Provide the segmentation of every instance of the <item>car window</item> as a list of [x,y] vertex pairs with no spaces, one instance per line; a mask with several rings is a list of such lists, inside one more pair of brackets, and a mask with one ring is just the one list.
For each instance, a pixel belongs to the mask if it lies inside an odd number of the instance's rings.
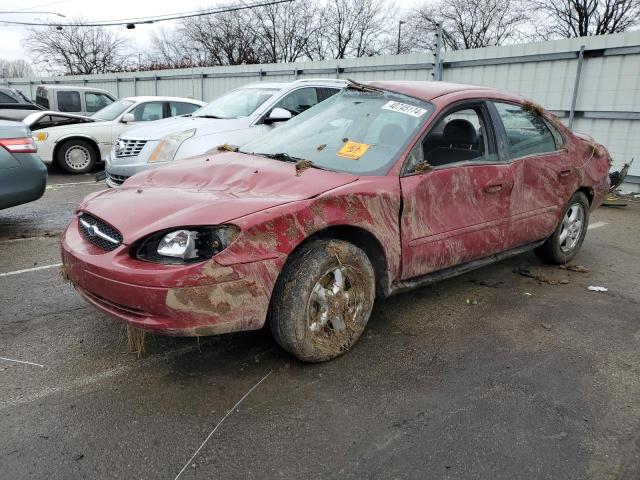
[[248,87],[236,90],[222,96],[205,106],[194,112],[194,116],[200,117],[219,118],[226,119],[246,117],[250,115],[277,92],[277,89],[267,88]]
[[317,87],[316,90],[317,94],[318,102],[321,102],[327,99],[336,94],[341,90],[336,88],[322,87]]
[[558,147],[551,131],[542,117],[518,105],[494,102],[496,108],[504,126],[509,146],[510,154],[510,158],[514,159],[530,155],[538,155],[556,151]]
[[304,112],[263,136],[243,146],[240,151],[279,158],[283,161],[301,159],[312,161],[314,167],[330,170],[366,175],[385,175],[394,164],[404,149],[413,139],[420,128],[433,112],[433,106],[429,103],[410,97],[386,91],[363,91],[353,88],[348,88],[311,109]]
[[58,110],[61,112],[81,112],[81,102],[80,93],[77,91],[58,91],[57,94]]
[[288,94],[274,105],[274,108],[283,108],[291,112],[293,116],[298,115],[318,103],[318,95],[315,87],[307,87],[298,89]]
[[145,121],[151,121],[158,120],[163,118],[163,110],[164,102],[147,102],[141,104],[134,108],[131,112],[134,116],[134,121],[138,122]]
[[170,116],[176,116],[190,114],[200,108],[200,106],[196,104],[189,103],[183,102],[170,102]]
[[98,93],[87,92],[85,95],[86,111],[92,113],[96,112],[109,105],[114,102],[111,98],[104,94]]
[[461,162],[473,161],[477,162],[498,161],[493,138],[487,135],[486,119],[484,108],[480,105],[469,107],[462,107],[446,113],[430,130],[423,140],[412,151],[404,168],[404,174],[413,173],[419,163],[435,167]]
[[18,103],[18,101],[13,97],[2,92],[0,92],[0,103]]

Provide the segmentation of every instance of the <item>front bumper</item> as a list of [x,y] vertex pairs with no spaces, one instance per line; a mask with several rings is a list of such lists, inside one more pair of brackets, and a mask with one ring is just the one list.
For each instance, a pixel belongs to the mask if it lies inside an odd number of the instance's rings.
[[213,259],[203,263],[180,266],[162,265],[145,262],[129,257],[128,246],[123,245],[108,253],[85,240],[78,228],[78,219],[74,218],[63,234],[61,240],[61,254],[66,275],[78,291],[88,302],[116,319],[144,330],[165,335],[186,336],[203,336],[261,328],[265,322],[272,287],[279,271],[276,261],[268,260],[246,264],[222,266]]

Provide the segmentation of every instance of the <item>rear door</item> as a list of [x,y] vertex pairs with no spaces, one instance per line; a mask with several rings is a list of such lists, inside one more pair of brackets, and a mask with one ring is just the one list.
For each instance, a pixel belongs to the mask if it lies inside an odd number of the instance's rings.
[[401,216],[401,236],[403,252],[402,277],[408,279],[485,257],[503,250],[508,230],[510,198],[513,181],[510,167],[498,154],[494,127],[486,103],[482,100],[455,105],[443,114],[420,142],[415,145],[404,168],[401,184],[403,199],[403,210]]
[[568,153],[563,147],[563,139],[557,129],[547,120],[533,111],[518,104],[495,101],[493,105],[499,130],[504,136],[514,180],[514,187],[511,200],[511,224],[509,236],[507,240],[508,247],[513,248],[543,239],[551,235],[557,225],[562,210],[569,197],[577,188],[579,181],[578,173],[569,160]]

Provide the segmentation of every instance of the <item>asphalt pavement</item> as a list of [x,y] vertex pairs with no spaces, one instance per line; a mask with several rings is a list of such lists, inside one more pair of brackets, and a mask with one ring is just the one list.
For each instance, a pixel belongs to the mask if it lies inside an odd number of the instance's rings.
[[[84,195],[105,187],[88,175],[73,176],[52,172],[44,198],[31,204],[0,211],[0,478],[7,479],[176,479],[244,478],[327,479],[639,479],[640,467],[640,205],[594,211],[591,218],[592,228],[575,262],[590,270],[586,274],[543,265],[530,253],[377,304],[365,334],[351,352],[329,363],[310,365],[301,363],[278,348],[267,330],[197,339],[148,336],[146,353],[139,358],[128,353],[121,326],[89,306],[60,277],[56,265],[60,262],[57,237]],[[529,269],[538,279],[514,273],[517,268]],[[589,285],[609,288],[603,293],[588,291]]]

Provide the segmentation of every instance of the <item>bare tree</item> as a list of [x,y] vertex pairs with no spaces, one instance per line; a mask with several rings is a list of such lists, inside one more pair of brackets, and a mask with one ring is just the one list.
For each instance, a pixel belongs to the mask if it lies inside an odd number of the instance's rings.
[[34,71],[31,65],[26,61],[21,59],[15,60],[8,60],[0,59],[0,77],[5,78],[34,77]]
[[298,1],[289,3],[269,5],[258,8],[252,12],[254,18],[249,24],[253,26],[254,32],[261,48],[262,55],[267,62],[277,63],[282,62],[295,62],[305,55],[310,49],[311,42],[319,35],[322,26],[319,7],[313,2],[307,1]]
[[321,10],[320,22],[323,26],[318,35],[310,41],[307,50],[308,57],[315,59],[358,57],[370,56],[382,53],[388,45],[388,38],[393,27],[395,15],[395,4],[388,0],[328,0],[320,6]]
[[535,6],[538,13],[544,20],[538,31],[545,38],[555,38],[559,37],[568,38],[584,36],[599,35],[622,32],[632,27],[640,25],[640,0],[535,0]]
[[[48,72],[72,75],[106,73],[121,70],[126,67],[127,57],[124,52],[128,45],[127,41],[111,31],[103,27],[83,27],[52,27],[42,28],[36,27],[29,29],[23,43],[33,57],[35,63],[42,66]],[[74,23],[83,23],[76,19]]]
[[256,26],[252,24],[252,17],[241,12],[228,12],[223,14],[211,15],[183,19],[174,31],[161,30],[152,36],[152,43],[154,52],[152,56],[155,61],[169,65],[173,68],[187,67],[192,65],[203,66],[231,65],[259,63],[263,60],[260,53],[261,45],[257,39]]
[[432,49],[437,22],[441,22],[444,30],[443,39],[445,48],[456,50],[501,45],[508,42],[517,40],[529,18],[525,3],[519,0],[440,0],[435,3],[427,4],[417,9],[412,16],[407,29],[407,36],[411,38],[415,49]]

